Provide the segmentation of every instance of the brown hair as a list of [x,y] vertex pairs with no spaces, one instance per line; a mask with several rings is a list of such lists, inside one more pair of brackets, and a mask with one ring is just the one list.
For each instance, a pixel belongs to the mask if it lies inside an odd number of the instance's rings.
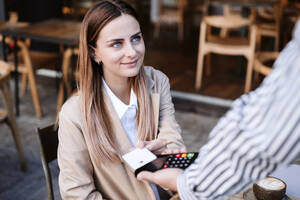
[[[92,154],[99,162],[108,160],[112,161],[119,157],[119,146],[114,136],[109,111],[103,97],[102,88],[102,76],[103,76],[101,64],[97,64],[94,60],[94,52],[92,47],[96,47],[96,42],[99,34],[103,27],[111,21],[123,14],[127,14],[132,16],[138,20],[134,9],[128,4],[120,0],[103,0],[93,6],[87,13],[84,18],[81,26],[79,52],[79,70],[80,74],[79,83],[79,94],[81,98],[81,106],[85,128],[84,128],[87,145],[91,147]],[[129,82],[137,96],[138,104],[137,122],[138,134],[138,138],[141,140],[150,140],[154,139],[154,123],[150,95],[147,89],[145,72],[142,66],[137,76],[129,78]]]

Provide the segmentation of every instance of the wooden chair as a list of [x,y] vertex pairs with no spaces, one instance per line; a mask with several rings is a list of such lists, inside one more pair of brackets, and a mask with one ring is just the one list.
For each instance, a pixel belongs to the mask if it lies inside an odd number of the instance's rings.
[[64,102],[65,98],[65,94],[64,89],[66,89],[67,95],[68,97],[72,95],[73,92],[71,84],[71,79],[74,78],[77,82],[79,79],[79,75],[77,71],[77,69],[74,71],[72,71],[71,60],[72,62],[72,56],[78,56],[79,54],[79,50],[78,48],[72,49],[73,48],[69,48],[64,51],[63,58],[62,67],[63,79],[59,86],[59,90],[57,104],[56,112],[58,113],[60,110]]
[[181,40],[183,39],[184,33],[184,12],[187,2],[186,0],[174,0],[174,3],[175,7],[168,6],[164,5],[163,0],[159,0],[159,15],[156,23],[155,24],[154,37],[157,38],[159,37],[161,24],[177,24],[178,30],[178,39]]
[[[213,53],[227,55],[239,55],[244,56],[248,60],[246,77],[245,92],[249,92],[250,88],[250,83],[252,76],[252,70],[254,59],[255,48],[256,30],[256,26],[252,24],[251,20],[243,18],[239,16],[206,16],[201,23],[201,27],[199,40],[199,44],[198,57],[196,79],[195,86],[198,91],[201,87],[204,56],[210,53]],[[248,38],[232,37],[222,37],[213,35],[209,33],[211,27],[223,28],[230,29],[237,29],[245,26],[249,26],[249,31]]]
[[257,49],[261,50],[261,42],[262,36],[271,37],[273,37],[275,41],[274,44],[274,50],[277,51],[279,50],[280,29],[281,18],[282,12],[282,6],[279,4],[277,4],[272,7],[274,8],[258,8],[258,10],[254,12],[255,14],[255,19],[257,27],[257,40],[256,38],[257,44]]
[[266,76],[272,71],[272,67],[265,64],[266,63],[270,61],[275,61],[278,57],[280,53],[278,52],[257,52],[255,56],[254,67],[254,71],[258,72],[263,75]]
[[38,139],[40,150],[40,154],[44,172],[46,181],[48,196],[48,200],[54,200],[54,195],[52,182],[51,173],[49,166],[50,162],[57,159],[58,138],[58,130],[54,123],[53,124],[43,128],[37,128]]
[[[22,75],[22,84],[21,93],[23,96],[26,92],[27,86],[27,82],[29,82],[30,89],[33,101],[35,112],[37,117],[42,117],[42,112],[39,98],[36,84],[35,75],[35,71],[40,68],[54,68],[59,65],[59,54],[55,53],[50,53],[34,51],[29,50],[30,41],[25,41],[17,40],[17,47],[21,50],[18,54],[19,60],[18,70]],[[9,58],[11,65],[11,70],[14,70],[13,55],[10,55]],[[13,41],[7,41],[9,43]]]
[[[258,74],[263,74],[261,75],[267,76],[272,70],[272,66],[268,66],[267,63],[271,61],[275,61],[278,57],[280,53],[278,52],[272,52],[266,51],[264,52],[257,52],[255,55],[254,64],[253,69],[255,73],[255,77],[256,79],[258,78]],[[251,81],[250,83],[250,88],[251,86]]]
[[5,105],[6,109],[0,109],[0,122],[5,122],[9,127],[12,131],[13,138],[19,155],[21,169],[22,171],[26,171],[26,161],[24,155],[23,148],[22,150],[21,140],[19,134],[16,120],[15,115],[13,110],[13,106],[12,102],[13,102],[9,88],[9,83],[10,71],[9,66],[6,62],[0,61],[0,91],[4,105]]

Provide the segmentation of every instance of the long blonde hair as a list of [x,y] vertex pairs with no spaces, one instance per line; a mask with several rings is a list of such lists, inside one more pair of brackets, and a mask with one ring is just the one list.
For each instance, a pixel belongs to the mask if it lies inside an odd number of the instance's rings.
[[[99,33],[106,24],[123,14],[129,14],[138,20],[134,9],[128,4],[120,0],[103,0],[92,7],[87,13],[84,18],[81,26],[79,50],[79,70],[80,74],[79,83],[79,93],[81,101],[81,106],[85,127],[84,133],[87,145],[91,147],[92,155],[99,161],[112,161],[118,158],[120,151],[119,145],[113,133],[113,128],[108,108],[104,100],[102,90],[102,78],[103,74],[101,64],[96,63],[93,58],[94,54],[93,47],[96,47],[96,43]],[[138,138],[141,140],[151,140],[155,138],[154,127],[154,122],[150,95],[147,89],[147,85],[145,73],[142,66],[137,76],[129,78],[129,82],[137,96],[138,104],[137,122],[138,134]]]

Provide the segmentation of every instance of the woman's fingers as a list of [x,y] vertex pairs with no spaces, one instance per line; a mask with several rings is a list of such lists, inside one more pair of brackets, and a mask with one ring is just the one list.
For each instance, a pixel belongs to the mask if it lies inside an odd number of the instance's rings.
[[161,153],[164,154],[172,154],[183,153],[187,153],[187,151],[185,147],[184,147],[180,149],[166,149]]
[[164,149],[166,150],[161,153],[163,154],[173,154],[173,151],[170,149]]
[[163,152],[167,145],[167,142],[163,140],[159,139],[154,140],[149,142],[147,142],[149,143],[145,145],[146,148],[153,152],[155,151],[159,151]]
[[176,149],[168,149],[167,147],[168,143],[166,140],[160,139],[155,139],[157,140],[147,141],[138,141],[136,147],[139,148],[146,148],[152,152],[156,154],[171,154],[182,153],[186,153],[187,151],[185,147],[180,148]]

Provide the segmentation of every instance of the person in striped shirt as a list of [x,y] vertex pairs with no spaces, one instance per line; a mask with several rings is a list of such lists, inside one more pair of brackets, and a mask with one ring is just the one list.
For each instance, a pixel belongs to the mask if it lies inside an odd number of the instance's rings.
[[271,173],[280,166],[288,165],[300,156],[300,20],[298,20],[293,33],[293,40],[288,43],[274,64],[274,70],[270,74],[256,90],[242,96],[233,102],[231,109],[223,116],[210,134],[208,143],[201,148],[198,157],[192,165],[184,171],[179,169],[166,169],[160,170],[154,173],[148,172],[141,172],[138,176],[138,180],[146,180],[178,192],[181,199],[193,200],[194,199],[222,199],[242,191],[249,187],[255,182]]

